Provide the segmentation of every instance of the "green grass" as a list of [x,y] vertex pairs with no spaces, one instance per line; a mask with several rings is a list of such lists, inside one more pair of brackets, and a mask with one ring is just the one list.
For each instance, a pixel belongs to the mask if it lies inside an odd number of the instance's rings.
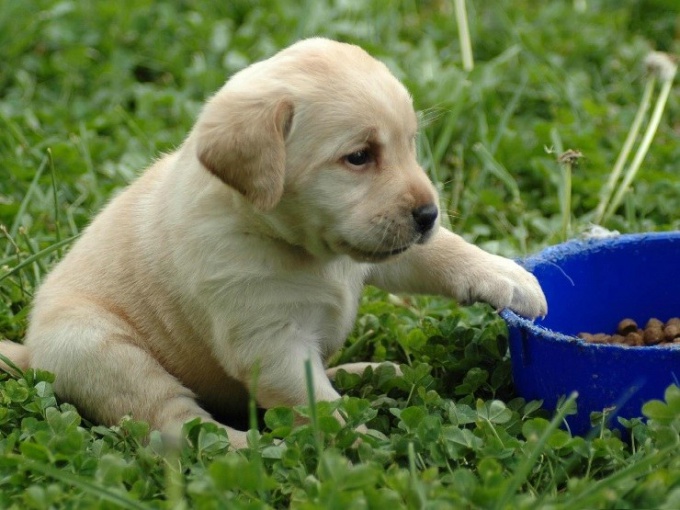
[[[474,69],[465,72],[453,0],[412,1],[200,2],[4,0],[0,9],[0,226],[0,337],[21,341],[35,288],[103,203],[159,154],[180,145],[203,101],[235,71],[303,37],[317,34],[357,43],[385,61],[411,91],[421,116],[420,159],[440,189],[451,227],[488,250],[520,256],[584,231],[593,215],[642,98],[646,80],[642,63],[650,48],[679,53],[679,9],[674,0],[542,2],[493,0],[466,3]],[[505,325],[485,306],[462,307],[437,297],[399,298],[370,289],[364,295],[356,328],[337,360],[392,360],[403,364],[404,377],[397,378],[388,370],[338,377],[337,386],[347,397],[337,404],[349,423],[341,427],[332,417],[334,405],[269,410],[261,429],[250,431],[251,449],[228,453],[225,437],[215,427],[191,423],[186,430],[190,446],[175,455],[162,454],[157,436],[143,424],[128,420],[111,429],[87,423],[73,407],[52,395],[51,374],[31,371],[19,377],[0,376],[0,508],[252,508],[293,506],[297,508],[680,508],[680,394],[676,388],[645,408],[649,422],[629,421],[630,441],[605,428],[592,438],[573,437],[558,425],[573,406],[571,399],[554,415],[516,396],[511,381]],[[603,226],[625,232],[679,229],[680,99],[674,86],[655,137],[628,193]],[[569,148],[584,154],[568,171],[556,159]],[[355,448],[353,426],[365,422],[374,432]],[[293,427],[295,412],[313,418],[308,425]]]

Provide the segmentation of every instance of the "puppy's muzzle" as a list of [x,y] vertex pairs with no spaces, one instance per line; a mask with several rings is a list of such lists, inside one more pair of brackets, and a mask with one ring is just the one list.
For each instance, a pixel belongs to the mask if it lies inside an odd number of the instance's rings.
[[412,210],[412,215],[415,225],[416,232],[420,235],[418,243],[422,243],[427,240],[436,222],[438,215],[438,207],[434,204],[430,203],[416,208]]

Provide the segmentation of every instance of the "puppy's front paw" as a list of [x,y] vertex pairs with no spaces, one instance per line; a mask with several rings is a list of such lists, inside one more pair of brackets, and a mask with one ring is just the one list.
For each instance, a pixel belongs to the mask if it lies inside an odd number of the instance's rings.
[[478,299],[489,303],[497,309],[509,308],[520,315],[531,318],[547,315],[547,302],[544,294],[536,278],[514,261],[498,256],[493,256],[490,260],[486,261],[482,275],[477,281],[472,282],[472,295]]

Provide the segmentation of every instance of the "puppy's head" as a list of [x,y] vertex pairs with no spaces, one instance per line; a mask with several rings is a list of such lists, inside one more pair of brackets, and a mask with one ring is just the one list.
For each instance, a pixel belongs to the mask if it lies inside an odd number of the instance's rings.
[[437,196],[433,186],[416,161],[415,144],[417,122],[410,95],[387,68],[358,47],[322,39],[308,39],[238,73],[207,104],[195,128],[197,155],[202,165],[253,204],[253,215],[265,215],[281,237],[317,256],[345,254],[362,261],[380,261],[427,240],[438,224]]

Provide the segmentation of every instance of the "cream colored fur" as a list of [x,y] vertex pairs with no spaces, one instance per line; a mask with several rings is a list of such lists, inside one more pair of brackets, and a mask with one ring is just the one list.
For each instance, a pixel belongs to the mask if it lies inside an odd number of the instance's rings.
[[[4,342],[0,349],[23,366],[39,367],[56,373],[55,390],[61,398],[75,404],[87,417],[105,424],[117,424],[125,414],[147,422],[171,439],[179,439],[183,422],[196,417],[212,420],[205,408],[234,414],[244,409],[255,366],[259,372],[255,396],[260,407],[307,403],[304,362],[310,359],[316,398],[324,401],[340,398],[330,381],[335,369],[326,371],[325,361],[341,347],[353,324],[362,287],[368,282],[393,292],[437,293],[464,302],[485,301],[499,309],[507,307],[532,318],[547,313],[546,301],[535,278],[511,260],[486,253],[432,221],[432,228],[417,228],[413,210],[437,203],[436,191],[417,162],[415,152],[416,118],[408,92],[383,66],[358,47],[320,39],[308,39],[236,74],[206,105],[191,133],[177,151],[163,157],[110,203],[47,278],[36,297],[24,347]],[[245,446],[245,433],[226,427],[233,447]],[[360,372],[366,363],[347,367]]]

